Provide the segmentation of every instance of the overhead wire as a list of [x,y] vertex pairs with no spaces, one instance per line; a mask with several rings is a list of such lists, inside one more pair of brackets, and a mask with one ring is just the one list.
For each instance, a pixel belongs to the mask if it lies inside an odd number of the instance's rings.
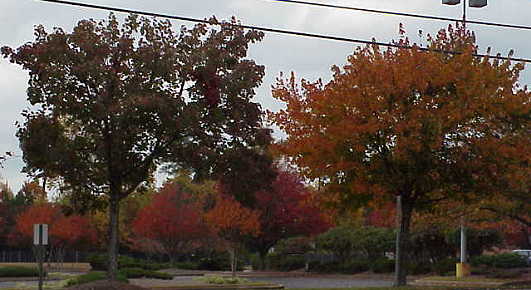
[[[434,20],[446,21],[455,22],[463,22],[463,19],[452,18],[446,17],[426,15],[415,14],[371,9],[346,6],[305,1],[293,0],[270,0],[276,2],[282,2],[296,4],[313,6],[330,8],[350,10],[357,11],[380,14],[399,16],[418,18]],[[492,26],[518,29],[531,30],[531,26],[518,25],[512,24],[507,24],[491,22],[472,20],[467,19],[466,22],[468,24],[474,24]]]
[[[407,46],[395,43],[387,43],[342,37],[311,33],[288,30],[240,24],[226,23],[229,25],[242,28],[282,34],[299,36],[322,39],[344,42],[397,48],[412,49],[416,48],[423,51],[432,51],[445,54],[456,55],[462,54],[461,52],[433,49],[416,46]],[[39,1],[75,6],[79,7],[96,9],[116,12],[136,14],[140,15],[192,22],[210,24],[210,20],[164,14],[130,9],[99,5],[63,0],[41,0]],[[490,59],[507,60],[521,62],[531,63],[531,59],[508,57],[503,57],[499,54],[495,56],[491,55],[474,53],[473,56],[480,57],[486,57]]]

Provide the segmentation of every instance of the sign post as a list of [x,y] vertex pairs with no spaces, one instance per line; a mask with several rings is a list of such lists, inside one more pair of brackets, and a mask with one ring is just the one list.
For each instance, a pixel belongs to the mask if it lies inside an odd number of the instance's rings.
[[48,224],[34,224],[34,237],[35,253],[36,259],[38,263],[39,278],[38,289],[42,290],[43,286],[43,279],[44,273],[43,268],[43,264],[45,256],[45,246],[48,245]]

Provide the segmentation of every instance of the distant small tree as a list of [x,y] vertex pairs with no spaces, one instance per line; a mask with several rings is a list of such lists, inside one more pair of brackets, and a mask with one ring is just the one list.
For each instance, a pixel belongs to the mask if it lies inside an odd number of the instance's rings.
[[259,213],[243,206],[231,196],[220,194],[217,199],[214,207],[204,215],[207,223],[223,242],[231,257],[231,266],[232,276],[236,277],[237,262],[237,258],[246,236],[257,236],[260,232]]
[[326,231],[331,226],[323,213],[318,206],[312,200],[312,193],[304,184],[301,179],[294,173],[282,170],[278,170],[276,178],[272,183],[269,189],[259,191],[255,193],[255,209],[260,212],[260,234],[251,238],[248,242],[250,249],[257,250],[263,263],[270,248],[283,239],[298,236],[314,236]]
[[46,192],[44,190],[36,181],[32,181],[30,182],[26,181],[22,186],[22,187],[18,192],[16,198],[20,200],[23,204],[29,205],[33,204],[35,201],[40,202],[45,202],[47,198]]
[[17,217],[16,222],[16,231],[18,232],[20,239],[11,241],[12,243],[30,245],[33,239],[33,224],[48,224],[49,228],[49,243],[60,256],[60,258],[65,248],[80,248],[89,245],[94,242],[96,238],[96,234],[95,230],[92,226],[87,217],[77,215],[65,216],[62,212],[59,206],[49,203],[41,203],[30,206]]
[[209,231],[202,219],[203,210],[202,205],[197,198],[185,192],[175,183],[167,183],[160,192],[154,195],[152,202],[140,210],[136,218],[132,224],[133,230],[139,237],[150,239],[160,244],[172,262],[175,261],[175,258],[188,252],[199,246],[200,241],[202,237],[207,236]]

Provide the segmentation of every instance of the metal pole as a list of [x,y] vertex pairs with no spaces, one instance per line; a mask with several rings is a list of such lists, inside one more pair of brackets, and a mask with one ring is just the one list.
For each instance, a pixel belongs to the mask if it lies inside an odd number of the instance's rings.
[[461,221],[461,245],[460,262],[462,263],[466,263],[466,259],[467,253],[466,255],[467,250],[466,247],[467,245],[466,228],[463,221],[462,223]]
[[36,246],[37,250],[38,266],[39,275],[38,288],[40,290],[44,289],[43,288],[43,260],[44,253],[43,255],[44,246],[42,245],[38,245]]
[[464,0],[463,3],[463,25],[464,31],[466,34],[466,8],[467,0]]

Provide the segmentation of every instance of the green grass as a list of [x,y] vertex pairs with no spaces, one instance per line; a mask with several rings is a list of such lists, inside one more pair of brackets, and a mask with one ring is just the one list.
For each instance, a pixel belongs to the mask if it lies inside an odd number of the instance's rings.
[[0,277],[38,277],[38,269],[33,267],[11,266],[7,266],[5,267],[0,267]]
[[[531,283],[527,284],[523,284],[512,286],[498,286],[494,287],[482,286],[418,286],[396,287],[364,287],[342,288],[297,288],[297,290],[470,290],[475,289],[479,290],[508,289],[514,289],[512,288],[521,289],[527,289],[531,287]],[[285,288],[288,289],[295,289],[293,288]]]
[[[82,275],[78,276],[74,278],[68,280],[66,284],[67,287],[76,285],[83,284],[95,281],[108,279],[107,278],[107,276],[106,272],[100,271],[95,271]],[[117,278],[118,281],[128,283],[127,277],[122,273],[118,273]]]
[[217,275],[210,275],[199,278],[194,279],[208,284],[244,284],[248,285],[249,281],[249,280],[243,278],[235,277],[225,277]]
[[430,277],[426,277],[419,280],[423,281],[428,280],[440,281],[461,282],[484,282],[488,283],[495,282],[493,283],[500,282],[505,282],[508,280],[489,278],[475,277],[471,276],[462,278],[458,278],[454,276],[434,276]]

